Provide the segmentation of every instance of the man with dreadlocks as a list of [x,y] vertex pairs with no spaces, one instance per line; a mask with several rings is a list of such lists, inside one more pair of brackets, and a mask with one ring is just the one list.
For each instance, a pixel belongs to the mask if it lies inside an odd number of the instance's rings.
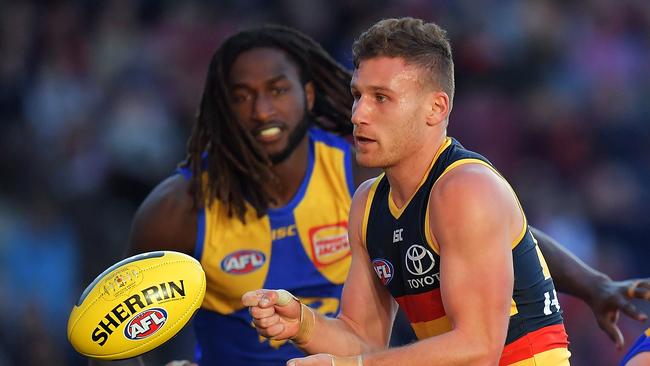
[[[286,288],[319,313],[333,315],[339,311],[339,300],[351,261],[347,232],[347,217],[355,187],[369,176],[369,172],[355,167],[352,146],[342,137],[351,133],[350,113],[353,99],[349,89],[351,74],[310,38],[292,29],[279,26],[265,26],[235,34],[223,42],[211,60],[197,120],[188,144],[188,157],[175,174],[158,185],[141,205],[134,219],[130,242],[132,253],[156,250],[175,250],[194,255],[203,264],[208,282],[205,300],[194,321],[198,344],[196,360],[200,365],[284,365],[286,360],[301,355],[299,350],[285,341],[267,340],[257,335],[247,309],[239,302],[243,293],[258,288]],[[540,232],[538,237],[561,288],[588,301],[601,320],[623,308],[629,316],[639,316],[623,293],[627,282],[615,282],[583,265]],[[611,335],[617,330],[614,320],[603,320]],[[381,275],[391,276],[390,268],[385,268]]]

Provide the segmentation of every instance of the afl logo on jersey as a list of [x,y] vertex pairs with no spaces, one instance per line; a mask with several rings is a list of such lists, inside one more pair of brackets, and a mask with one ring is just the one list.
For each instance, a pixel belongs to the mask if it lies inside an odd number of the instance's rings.
[[264,265],[266,259],[265,255],[261,251],[249,250],[239,250],[228,255],[221,261],[221,267],[224,272],[231,274],[246,274],[255,271]]
[[375,271],[380,280],[381,280],[382,284],[386,286],[393,279],[394,273],[394,269],[392,264],[388,261],[384,259],[374,259],[372,263]]
[[138,340],[146,338],[157,332],[157,331],[163,327],[167,320],[167,311],[161,308],[152,308],[143,311],[137,314],[129,321],[124,329],[124,333],[125,337],[131,340]]
[[414,275],[419,276],[423,275],[429,272],[434,267],[436,262],[434,257],[432,253],[426,248],[420,245],[414,244],[409,247],[406,253],[405,258],[405,264],[408,272]]

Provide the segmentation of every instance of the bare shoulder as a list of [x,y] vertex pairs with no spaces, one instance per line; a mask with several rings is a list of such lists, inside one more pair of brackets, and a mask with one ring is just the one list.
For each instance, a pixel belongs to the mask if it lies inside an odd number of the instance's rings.
[[380,177],[374,177],[364,181],[359,185],[354,194],[353,199],[352,205],[365,205],[372,187],[373,185]]
[[430,203],[434,204],[464,203],[472,205],[504,200],[508,201],[514,198],[513,193],[507,181],[492,169],[482,164],[470,163],[456,167],[445,174],[434,184],[430,197]]
[[173,175],[160,183],[154,188],[139,207],[133,220],[130,238],[130,248],[131,254],[141,252],[155,250],[175,250],[189,254],[193,253],[196,239],[197,219],[197,211],[193,206],[193,200],[189,192],[189,181],[180,175]]
[[456,167],[442,176],[432,189],[429,199],[430,224],[432,229],[439,235],[450,228],[459,227],[459,221],[478,231],[482,230],[486,232],[502,228],[511,233],[519,233],[524,219],[516,197],[506,180],[491,168],[481,164],[470,163]]

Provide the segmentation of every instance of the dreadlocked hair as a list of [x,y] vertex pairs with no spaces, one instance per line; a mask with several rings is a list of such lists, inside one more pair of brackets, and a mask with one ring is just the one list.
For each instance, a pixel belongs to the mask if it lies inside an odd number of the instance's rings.
[[[190,191],[196,208],[210,205],[215,198],[227,207],[229,217],[235,215],[245,223],[246,201],[252,206],[259,217],[263,216],[273,202],[272,190],[277,180],[271,169],[272,165],[269,157],[257,143],[249,132],[237,120],[230,106],[231,97],[227,83],[230,70],[237,56],[243,52],[254,48],[265,47],[280,49],[287,53],[300,69],[300,77],[303,85],[310,81],[314,84],[316,97],[309,119],[322,129],[342,135],[349,135],[353,129],[350,120],[352,98],[349,88],[351,73],[338,63],[313,39],[291,28],[275,25],[265,26],[240,32],[226,39],[213,55],[208,71],[197,119],[188,142],[188,155],[182,165],[191,169]],[[202,177],[207,172],[207,181]]]

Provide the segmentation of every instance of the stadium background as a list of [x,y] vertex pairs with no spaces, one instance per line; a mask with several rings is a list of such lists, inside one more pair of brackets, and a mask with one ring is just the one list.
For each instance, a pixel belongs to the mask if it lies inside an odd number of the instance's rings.
[[[616,278],[650,275],[648,260],[650,233],[650,92],[650,2],[644,0],[540,1],[399,1],[259,0],[205,1],[4,1],[0,1],[0,318],[0,365],[82,365],[86,362],[72,351],[65,337],[66,316],[79,293],[100,271],[123,256],[132,213],[145,194],[183,158],[185,142],[196,111],[209,59],[223,37],[243,27],[272,21],[299,28],[321,42],[340,62],[350,66],[350,44],[358,33],[380,18],[409,15],[435,21],[449,31],[456,62],[457,92],[449,133],[490,158],[518,190],[531,222],[556,237],[585,261]],[[561,297],[575,365],[613,365],[621,357],[583,304]],[[622,325],[628,347],[644,326],[623,318]],[[191,354],[191,339],[185,336],[165,351],[180,356]],[[149,364],[161,364],[166,356]]]

